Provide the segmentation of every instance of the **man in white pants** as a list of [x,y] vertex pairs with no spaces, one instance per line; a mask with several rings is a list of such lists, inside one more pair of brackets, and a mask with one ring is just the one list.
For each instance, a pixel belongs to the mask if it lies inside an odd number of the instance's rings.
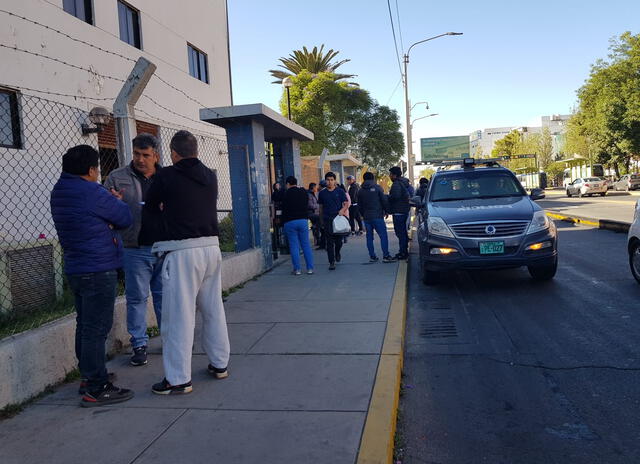
[[208,372],[218,379],[226,378],[230,349],[221,288],[221,254],[218,239],[217,202],[217,175],[198,160],[197,139],[187,131],[178,131],[172,139],[170,144],[173,166],[164,169],[158,173],[147,194],[145,207],[154,210],[161,209],[165,227],[165,239],[154,244],[152,252],[163,257],[162,273],[163,295],[161,332],[163,345],[163,362],[166,378],[152,386],[152,391],[157,394],[183,394],[192,392],[191,371],[192,348],[194,336],[196,310],[201,311],[203,322],[203,347],[209,359]]

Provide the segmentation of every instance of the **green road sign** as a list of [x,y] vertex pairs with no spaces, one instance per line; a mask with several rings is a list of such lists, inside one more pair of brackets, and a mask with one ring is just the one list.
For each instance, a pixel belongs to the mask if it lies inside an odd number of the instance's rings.
[[452,136],[448,137],[420,138],[421,146],[421,162],[427,162],[445,160],[457,160],[469,157],[470,149],[469,136]]

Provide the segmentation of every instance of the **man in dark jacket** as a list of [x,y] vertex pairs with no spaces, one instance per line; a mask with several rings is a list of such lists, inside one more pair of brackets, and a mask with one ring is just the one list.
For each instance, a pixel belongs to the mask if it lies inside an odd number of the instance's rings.
[[389,169],[391,179],[393,183],[389,195],[390,211],[393,217],[394,230],[399,242],[399,252],[396,256],[397,259],[408,259],[408,238],[407,223],[410,207],[409,198],[409,182],[407,178],[402,177],[401,167],[395,166]]
[[384,218],[388,214],[389,208],[388,200],[381,187],[376,184],[374,175],[370,172],[366,172],[363,177],[364,181],[358,193],[357,200],[361,212],[364,218],[364,222],[366,229],[366,240],[370,258],[370,262],[376,262],[379,260],[375,254],[374,241],[374,229],[379,236],[383,253],[383,262],[393,262],[394,258],[389,253],[387,232]]
[[341,262],[341,256],[340,252],[343,244],[342,236],[334,234],[333,229],[333,221],[338,215],[347,216],[349,203],[346,192],[337,185],[336,176],[332,171],[325,174],[325,180],[328,186],[320,192],[318,202],[320,206],[320,216],[326,239],[326,245],[329,264],[329,270],[336,270],[336,262]]
[[349,219],[351,230],[352,235],[356,234],[355,224],[358,223],[358,229],[357,234],[360,235],[363,233],[363,226],[362,217],[360,212],[358,203],[357,198],[360,187],[356,181],[354,176],[347,176],[347,183],[349,187],[347,192],[350,198],[351,204],[349,208]]
[[116,197],[128,204],[133,216],[133,224],[122,232],[124,247],[123,261],[125,277],[125,291],[127,307],[127,326],[133,351],[130,364],[134,366],[141,366],[147,364],[147,344],[148,340],[146,319],[147,311],[147,302],[150,290],[153,297],[153,307],[159,328],[161,324],[161,307],[162,294],[161,261],[151,251],[151,247],[162,235],[162,219],[160,211],[143,210],[145,197],[159,170],[158,141],[154,135],[141,133],[132,140],[133,158],[130,164],[112,171],[104,184]]
[[82,380],[80,391],[83,396],[80,404],[85,407],[100,406],[125,401],[134,397],[131,390],[118,388],[110,382],[105,363],[106,359],[105,343],[112,326],[114,307],[117,290],[117,269],[122,266],[122,244],[118,231],[132,225],[132,218],[128,205],[114,197],[98,182],[99,172],[99,156],[96,150],[86,144],[70,148],[62,159],[62,174],[51,193],[51,208],[53,220],[64,255],[65,271],[69,285],[74,293],[77,324],[75,338],[75,348]]
[[309,193],[303,188],[297,186],[297,179],[293,176],[288,176],[286,180],[286,191],[282,202],[283,208],[282,220],[284,225],[284,231],[288,240],[293,268],[292,274],[297,275],[301,275],[300,249],[302,249],[308,274],[313,274],[314,270],[314,264],[313,255],[309,239]]
[[161,329],[165,378],[151,387],[154,393],[163,395],[188,393],[192,392],[191,373],[191,362],[196,309],[200,311],[203,319],[202,336],[203,347],[209,359],[208,373],[219,379],[228,377],[227,368],[230,350],[228,334],[222,298],[221,271],[221,252],[219,247],[217,209],[218,186],[216,173],[204,165],[198,158],[198,146],[196,137],[188,131],[178,131],[171,140],[170,147],[173,166],[164,168],[158,173],[148,192],[144,208],[153,211],[161,210],[165,228],[164,240],[154,243],[152,252],[164,257],[162,269],[163,304],[162,308],[163,322]]
[[416,192],[416,195],[421,197],[423,200],[428,189],[429,181],[427,178],[423,177],[419,179],[419,186]]

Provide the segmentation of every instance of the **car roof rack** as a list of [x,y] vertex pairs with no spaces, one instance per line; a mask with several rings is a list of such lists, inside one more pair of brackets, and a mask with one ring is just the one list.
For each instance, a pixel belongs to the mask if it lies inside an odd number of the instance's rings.
[[451,160],[443,160],[437,164],[442,170],[457,169],[469,169],[482,166],[487,167],[502,167],[498,162],[504,160],[504,158],[481,159],[469,158],[463,158],[465,159]]

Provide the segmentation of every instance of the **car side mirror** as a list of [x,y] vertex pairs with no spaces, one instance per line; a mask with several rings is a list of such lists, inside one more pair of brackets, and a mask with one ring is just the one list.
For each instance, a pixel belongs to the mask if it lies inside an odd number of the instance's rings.
[[544,199],[546,196],[544,190],[539,188],[535,188],[531,190],[530,196],[531,200],[535,201],[540,199]]
[[422,197],[418,195],[415,196],[411,198],[411,204],[417,208],[422,208],[424,207],[424,203]]

